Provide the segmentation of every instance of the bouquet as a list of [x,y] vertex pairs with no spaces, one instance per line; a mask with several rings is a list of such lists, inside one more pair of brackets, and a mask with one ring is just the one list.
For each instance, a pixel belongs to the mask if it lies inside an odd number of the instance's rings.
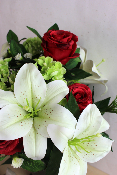
[[24,38],[20,40],[16,34],[10,29],[7,35],[7,42],[2,47],[0,65],[0,147],[1,161],[10,154],[10,158],[5,163],[10,164],[15,168],[21,167],[31,172],[36,172],[46,170],[46,175],[85,175],[87,172],[87,162],[93,163],[98,161],[107,155],[112,149],[112,143],[113,141],[105,131],[109,129],[109,124],[103,117],[104,112],[117,113],[117,98],[110,104],[110,97],[103,100],[95,102],[94,99],[94,88],[91,90],[88,85],[91,83],[100,83],[106,86],[107,79],[103,77],[92,60],[87,60],[87,50],[77,45],[78,37],[73,33],[59,29],[58,25],[56,23],[50,27],[43,37],[34,29],[27,26],[28,29],[34,33],[37,36],[33,38]]

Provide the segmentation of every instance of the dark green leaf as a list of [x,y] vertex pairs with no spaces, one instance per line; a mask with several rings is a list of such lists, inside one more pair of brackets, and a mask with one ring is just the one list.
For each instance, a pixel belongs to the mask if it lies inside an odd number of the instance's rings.
[[103,114],[104,114],[106,110],[106,109],[108,106],[110,99],[110,97],[109,97],[101,101],[99,101],[94,103],[100,111],[102,115]]
[[2,165],[7,164],[12,164],[12,158],[11,157],[5,161]]
[[12,39],[10,46],[10,50],[13,57],[15,57],[18,53],[22,53],[21,54],[23,57],[23,52],[21,46],[13,40]]
[[34,172],[41,171],[45,169],[45,165],[44,162],[43,162],[40,160],[34,160],[27,157],[26,156],[25,154],[20,154],[18,155],[19,157],[24,159],[23,163],[21,167],[26,170],[30,171],[34,173]]
[[80,58],[78,56],[77,58],[71,59],[65,64],[65,67],[68,69],[72,69],[77,66],[78,63],[81,62]]
[[80,115],[80,111],[77,103],[74,96],[73,95],[71,91],[70,94],[69,99],[66,105],[65,104],[65,108],[66,108],[73,114],[76,119],[77,121]]
[[59,28],[57,24],[56,23],[48,29],[47,32],[50,30],[54,29],[55,30],[59,30]]
[[83,71],[85,70],[74,68],[76,69],[70,70],[72,71],[67,71],[67,72],[64,77],[66,80],[78,80],[83,79],[87,77],[91,76],[91,74],[87,72]]
[[5,156],[1,157],[0,156],[0,161],[1,161],[5,158],[7,157]]
[[23,38],[18,42],[22,42],[20,41],[24,40],[28,38]]
[[77,48],[75,52],[76,53],[80,53],[80,48]]
[[53,150],[53,145],[54,145],[51,139],[49,138],[47,138],[47,145],[46,154],[44,158],[41,160],[44,161],[46,165],[47,165],[50,159],[50,155],[52,150]]
[[[101,134],[102,136],[107,138],[111,140],[112,140],[107,133],[103,132]],[[113,151],[112,146],[111,148],[112,153]]]
[[11,30],[10,29],[7,35],[7,39],[8,43],[11,43],[11,40],[13,40],[17,42],[18,44],[18,38],[16,34]]
[[101,133],[102,136],[107,138],[111,140],[113,139],[110,139],[108,134],[104,132]]
[[62,106],[65,106],[67,102],[67,99],[65,98],[63,98],[58,104]]
[[19,44],[19,46],[21,49],[23,53],[23,54],[27,53],[27,52],[25,48],[22,44]]
[[60,164],[62,157],[62,153],[54,146],[53,150],[51,154],[50,160],[47,167],[46,171],[46,175],[58,175]]
[[26,170],[33,172],[41,171],[45,169],[45,165],[44,162],[43,162],[40,160],[34,160],[27,157],[25,156],[27,155],[21,154],[18,155],[19,157],[24,159],[23,163],[21,167]]
[[34,29],[30,27],[27,26],[27,28],[33,32],[35,34],[42,40],[42,38],[40,34]]

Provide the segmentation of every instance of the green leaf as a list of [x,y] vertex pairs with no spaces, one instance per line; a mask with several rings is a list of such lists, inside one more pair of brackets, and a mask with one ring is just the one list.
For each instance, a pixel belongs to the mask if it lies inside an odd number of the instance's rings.
[[0,156],[0,161],[1,161],[5,158],[7,157],[5,156],[1,157]]
[[60,164],[62,157],[63,154],[54,146],[53,150],[51,154],[50,160],[47,167],[46,171],[46,175],[58,175]]
[[10,29],[7,35],[7,39],[8,43],[11,43],[11,40],[13,40],[17,42],[18,44],[18,38],[16,34],[11,30]]
[[106,108],[107,108],[111,97],[109,97],[101,101],[99,101],[94,103],[100,111],[102,115],[106,112]]
[[56,23],[48,29],[47,32],[50,30],[54,30],[53,29],[55,30],[59,30],[59,28],[57,24]]
[[80,111],[77,103],[75,98],[72,93],[72,90],[70,93],[69,99],[66,105],[65,104],[65,108],[66,108],[73,114],[76,119],[77,121],[80,115]]
[[70,69],[72,69],[77,66],[78,63],[81,62],[80,58],[78,56],[77,58],[71,59],[65,64],[65,68]]
[[22,38],[22,40],[21,38],[19,42],[22,42],[20,41],[24,40],[28,38]]
[[85,70],[74,68],[73,70],[69,71],[68,70],[64,77],[66,80],[78,80],[83,79],[87,77],[91,76],[91,74],[87,72],[83,71]]
[[46,154],[44,158],[43,157],[42,162],[43,160],[47,167],[48,161],[49,163],[51,153],[53,149],[53,145],[54,145],[51,139],[49,138],[47,138],[47,145]]
[[8,164],[12,164],[12,158],[11,157],[8,159],[3,163],[0,165]]
[[20,49],[21,48],[23,55],[28,52],[26,50],[25,48],[22,44],[19,44]]
[[12,39],[10,46],[10,50],[13,57],[15,57],[18,53],[22,53],[21,54],[23,57],[23,52],[21,46],[13,40]]
[[34,160],[30,158],[26,157],[26,155],[24,154],[20,154],[18,155],[19,157],[24,159],[23,163],[21,167],[26,170],[33,172],[41,171],[45,169],[45,165],[44,162],[43,162],[40,160]]
[[76,53],[80,53],[80,48],[77,48],[75,52]]
[[63,98],[58,104],[62,106],[65,106],[67,102],[67,99],[65,98]]
[[[103,132],[101,134],[102,136],[111,140],[112,140],[107,133]],[[113,151],[112,146],[111,148],[112,153]]]
[[27,28],[33,32],[35,34],[42,40],[42,38],[40,34],[34,29],[30,27],[27,26]]

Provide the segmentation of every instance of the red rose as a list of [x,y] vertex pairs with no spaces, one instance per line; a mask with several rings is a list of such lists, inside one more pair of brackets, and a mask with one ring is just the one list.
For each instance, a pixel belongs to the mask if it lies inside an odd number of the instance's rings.
[[11,155],[15,154],[17,152],[21,152],[21,151],[23,148],[23,138],[18,138],[20,139],[10,140],[0,140],[0,154]]
[[[81,113],[87,106],[87,105],[92,104],[92,93],[89,87],[84,84],[76,83],[68,86],[71,93],[72,90],[72,93],[76,100],[79,107]],[[69,99],[69,94],[66,96],[67,100]]]
[[65,65],[69,60],[75,58],[79,56],[79,54],[77,53],[75,53],[75,49],[76,51],[77,46],[76,42],[78,41],[78,37],[72,33],[71,33],[67,31],[61,30],[49,30],[49,31],[45,33],[42,39],[42,46],[44,51],[44,55],[47,56],[48,56],[52,57],[55,61],[59,61],[63,64]]

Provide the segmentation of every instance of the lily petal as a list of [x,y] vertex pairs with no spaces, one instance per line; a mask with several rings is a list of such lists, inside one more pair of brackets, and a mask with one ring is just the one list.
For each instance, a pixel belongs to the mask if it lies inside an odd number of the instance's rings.
[[[79,151],[79,153],[76,149],[75,151],[77,152],[75,153],[83,160],[87,162],[93,163],[98,161],[104,157],[110,152],[113,141],[104,137],[96,137],[92,140],[94,141],[88,142],[84,142],[79,144],[80,146],[81,147],[77,146],[77,148]],[[83,149],[81,148],[82,146],[83,148]],[[74,148],[75,149],[75,146]]]
[[1,108],[7,105],[12,104],[17,104],[18,103],[15,97],[14,96],[13,92],[1,90],[0,88],[0,108]]
[[84,48],[80,46],[77,46],[77,48],[80,48],[80,56],[81,62],[80,69],[84,68],[83,67],[83,64],[86,62],[87,58],[87,50]]
[[44,105],[48,103],[54,104],[58,103],[69,93],[69,89],[64,81],[60,80],[57,80],[53,81],[47,84],[47,89],[46,96],[44,101]]
[[73,135],[74,131],[74,128],[73,130],[63,127],[52,124],[49,124],[47,128],[48,133],[50,137],[52,140],[52,141],[58,149],[59,149],[62,153],[67,144],[69,138],[70,139],[71,139]]
[[35,117],[34,120],[34,126],[37,130],[39,133],[40,134],[45,137],[49,137],[47,130],[48,123],[49,124],[54,124],[65,127],[69,129],[74,129],[77,122],[75,118],[71,112],[67,109],[66,108],[61,106],[57,104],[53,105],[48,104],[42,108],[40,112],[39,110],[39,117]]
[[32,118],[26,119],[24,119],[24,116],[28,113],[25,111],[17,105],[15,104],[10,105],[12,104],[8,105],[4,107],[0,110],[0,140],[12,140],[22,137],[27,134],[32,126],[33,120]]
[[[26,106],[27,104],[26,99],[27,99],[30,106],[31,107],[36,107],[38,108],[40,106],[44,99],[46,94],[46,84],[44,80],[44,79],[39,71],[36,67],[36,66],[31,63],[27,64],[24,64],[21,68],[16,76],[15,82],[14,85],[14,93],[18,101],[22,106]],[[40,102],[38,101],[40,100]],[[39,102],[39,105],[38,103]]]
[[64,151],[60,166],[59,173],[58,175],[72,175],[70,174],[77,175],[85,175],[87,171],[87,163],[83,161],[74,153],[73,152],[68,146],[69,145],[67,145]]
[[92,74],[92,76],[96,78],[100,78],[100,74],[92,60],[87,60],[83,65],[83,70]]
[[24,150],[27,156],[28,157],[34,160],[40,160],[45,157],[47,146],[47,138],[43,137],[39,134],[38,133],[35,129],[36,128],[32,127],[26,136],[23,137],[23,140]]
[[80,166],[79,175],[86,175],[87,171],[87,162],[83,161],[76,153],[75,151],[74,153],[74,149],[73,151],[72,146],[70,146],[70,151],[71,149],[72,154],[77,160]]
[[97,108],[95,104],[89,104],[83,111],[80,116],[77,124],[74,136],[75,139],[75,137],[79,139],[90,136],[95,135],[98,133],[105,131],[108,129],[109,129],[109,125],[107,121],[102,117],[100,112],[98,108]]

